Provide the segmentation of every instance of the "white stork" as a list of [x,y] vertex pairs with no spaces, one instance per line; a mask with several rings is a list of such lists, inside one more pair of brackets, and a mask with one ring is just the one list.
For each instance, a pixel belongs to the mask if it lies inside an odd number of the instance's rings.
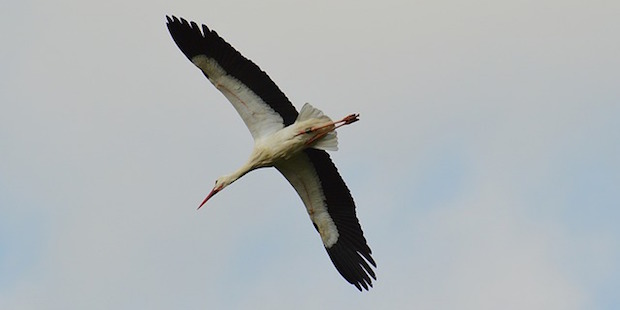
[[372,287],[372,280],[377,278],[369,264],[376,267],[355,212],[355,205],[351,194],[325,150],[337,150],[336,128],[358,121],[358,114],[352,114],[338,121],[334,122],[320,111],[306,103],[299,113],[272,80],[255,64],[243,56],[215,32],[203,24],[202,29],[194,22],[188,23],[185,19],[167,16],[167,26],[176,44],[189,60],[200,69],[213,85],[229,100],[240,115],[253,136],[255,144],[248,162],[235,172],[218,178],[213,189],[199,206],[203,205],[214,195],[250,171],[263,167],[274,167],[279,170],[299,194],[332,262],[343,277],[360,290]]

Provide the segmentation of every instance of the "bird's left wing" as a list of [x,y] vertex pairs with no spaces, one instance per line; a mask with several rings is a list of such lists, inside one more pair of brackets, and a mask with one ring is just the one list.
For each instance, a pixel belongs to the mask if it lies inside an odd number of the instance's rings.
[[285,161],[277,163],[276,167],[296,190],[304,203],[314,226],[321,236],[324,245],[335,267],[344,278],[360,290],[365,289],[372,285],[372,279],[376,279],[374,271],[369,264],[376,266],[356,215],[354,201],[347,187],[327,153],[322,150],[308,148]]
[[251,61],[243,56],[214,31],[202,24],[202,29],[194,22],[188,23],[184,18],[167,17],[167,26],[174,41],[189,60],[200,69],[213,85],[221,91],[232,104],[242,118],[255,140],[294,123],[298,114],[294,107],[283,93],[264,71]]

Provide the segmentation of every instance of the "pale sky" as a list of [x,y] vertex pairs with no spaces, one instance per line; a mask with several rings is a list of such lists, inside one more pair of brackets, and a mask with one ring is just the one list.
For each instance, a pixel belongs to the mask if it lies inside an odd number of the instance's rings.
[[[54,1],[31,0],[2,3],[0,10],[0,309],[552,309],[618,309],[620,280],[620,80],[620,1],[304,1]],[[360,112],[362,120],[339,131],[340,150],[331,154],[356,201],[358,216],[378,266],[375,288],[362,293],[342,279],[330,262],[297,194],[274,168],[254,171],[213,198],[205,208],[195,211],[217,177],[235,170],[245,161],[252,147],[251,136],[230,104],[178,50],[164,25],[167,13],[208,25],[269,74],[298,109],[307,101],[334,118]]]

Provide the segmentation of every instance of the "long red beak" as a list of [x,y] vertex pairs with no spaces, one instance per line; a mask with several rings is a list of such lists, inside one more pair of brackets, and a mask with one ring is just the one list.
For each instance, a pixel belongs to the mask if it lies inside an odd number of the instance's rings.
[[203,201],[199,206],[197,209],[197,210],[201,208],[210,198],[220,191],[220,189],[218,188],[213,188],[212,190]]

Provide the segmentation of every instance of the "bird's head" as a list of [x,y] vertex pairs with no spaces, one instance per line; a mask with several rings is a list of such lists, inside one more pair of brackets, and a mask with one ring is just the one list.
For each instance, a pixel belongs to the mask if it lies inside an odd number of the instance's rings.
[[226,175],[220,177],[216,179],[215,184],[212,190],[211,191],[203,201],[198,208],[199,209],[212,197],[234,181],[230,176]]

